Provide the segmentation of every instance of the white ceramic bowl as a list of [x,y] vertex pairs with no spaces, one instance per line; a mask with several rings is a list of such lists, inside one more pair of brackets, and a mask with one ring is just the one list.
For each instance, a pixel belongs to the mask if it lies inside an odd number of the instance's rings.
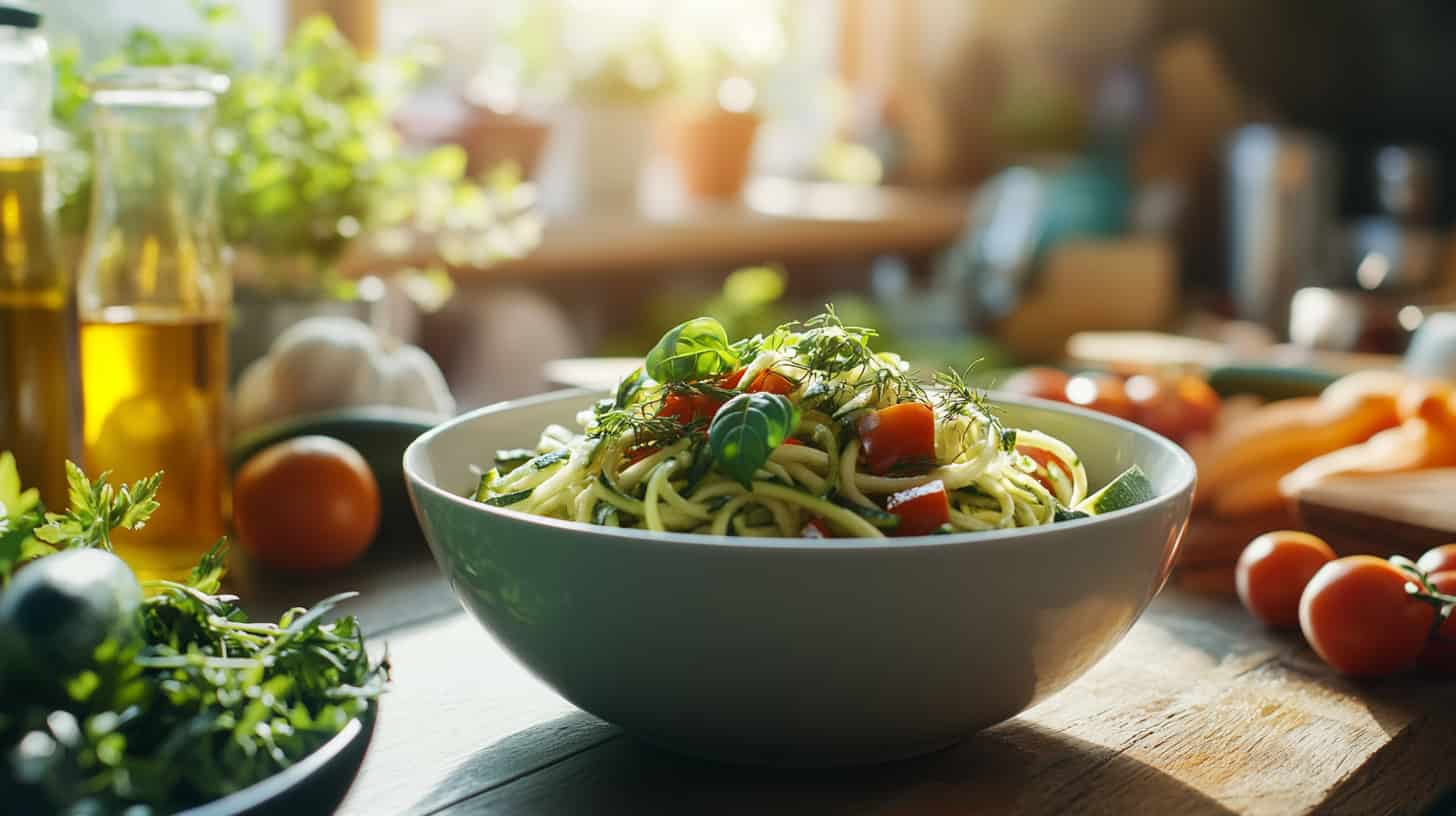
[[1084,460],[1092,485],[1102,484],[1133,463],[1145,469],[1158,493],[1153,501],[1100,517],[1031,529],[886,540],[745,539],[623,530],[539,518],[462,499],[475,487],[470,465],[489,462],[494,449],[532,445],[547,422],[567,424],[593,395],[571,391],[487,407],[428,431],[405,451],[404,466],[414,504],[432,550],[464,606],[530,670],[575,705],[650,741],[691,754],[754,764],[814,766],[887,760],[933,750],[1015,715],[1076,679],[1116,645],[1164,583],[1187,520],[1195,478],[1194,463],[1177,445],[1133,424],[1063,405],[1024,399],[997,399],[1010,426],[1042,429],[1069,442]]

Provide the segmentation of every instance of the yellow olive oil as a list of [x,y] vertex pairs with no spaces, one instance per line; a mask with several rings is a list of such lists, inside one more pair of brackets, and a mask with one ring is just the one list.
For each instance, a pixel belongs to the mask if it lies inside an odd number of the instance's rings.
[[115,537],[116,552],[143,578],[177,578],[185,574],[225,530],[225,479],[224,422],[227,370],[224,320],[217,318],[144,312],[121,306],[104,310],[97,320],[83,318],[80,329],[81,379],[85,398],[84,427],[85,464],[91,475],[111,469],[113,485],[142,478],[162,469],[165,473],[159,494],[160,507],[143,529]]
[[47,507],[57,511],[67,506],[64,461],[75,457],[74,444],[79,416],[75,384],[75,323],[69,276],[58,262],[44,208],[44,162],[39,156],[0,157],[0,449],[15,453],[22,484],[37,487]]

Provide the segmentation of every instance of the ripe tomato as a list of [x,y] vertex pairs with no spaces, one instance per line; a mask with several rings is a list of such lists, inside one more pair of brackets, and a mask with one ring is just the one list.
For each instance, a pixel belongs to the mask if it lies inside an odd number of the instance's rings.
[[340,440],[322,436],[304,436],[277,443],[251,457],[238,472],[233,491],[234,521],[243,549],[258,562],[280,569],[309,570],[340,568],[352,562],[367,549],[379,525],[380,503],[378,485],[364,458],[353,448]]
[[1000,386],[1000,390],[1022,395],[1063,402],[1067,402],[1066,387],[1070,377],[1061,370],[1047,367],[1029,367],[1016,372]]
[[1056,488],[1049,468],[1055,466],[1061,471],[1067,482],[1072,482],[1072,471],[1069,465],[1050,451],[1043,448],[1027,445],[1021,445],[1016,448],[1017,452],[1030,458],[1037,466],[1036,470],[1031,474],[1037,480],[1049,491],[1055,492]]
[[787,378],[773,371],[765,370],[757,376],[749,386],[748,391],[753,392],[762,392],[782,395],[786,395],[792,392],[795,384]]
[[658,416],[672,418],[684,424],[697,420],[709,420],[716,414],[722,403],[707,394],[670,394],[664,400]]
[[884,474],[900,463],[924,463],[927,468],[933,465],[935,454],[934,410],[928,405],[921,403],[903,403],[865,414],[857,424],[866,468],[872,473]]
[[1132,418],[1140,424],[1175,441],[1180,440],[1194,429],[1194,419],[1175,389],[1153,376],[1139,374],[1131,377],[1125,383],[1124,390],[1132,406]]
[[1418,562],[1418,566],[1428,574],[1456,570],[1456,542],[1436,547],[1423,554]]
[[[1456,675],[1456,612],[1445,620],[1433,639],[1429,641],[1421,657],[1421,664],[1447,675]],[[1440,593],[1448,595],[1456,595],[1456,570],[1447,570],[1430,575],[1429,580]]]
[[1217,419],[1221,406],[1221,401],[1216,391],[1200,376],[1186,375],[1179,378],[1176,384],[1175,391],[1184,408],[1191,433],[1202,433],[1212,430]]
[[719,382],[720,387],[727,389],[736,389],[746,371],[746,368],[740,368],[723,377]]
[[1123,380],[1117,376],[1104,374],[1085,374],[1071,378],[1065,388],[1066,401],[1086,408],[1126,419],[1132,419],[1134,407],[1126,392]]
[[887,500],[886,510],[898,516],[900,520],[894,531],[895,536],[909,536],[926,535],[934,532],[949,521],[948,495],[941,480],[936,480],[894,494]]
[[1335,553],[1325,541],[1308,533],[1287,530],[1267,533],[1257,537],[1243,550],[1236,567],[1236,588],[1243,605],[1252,615],[1270,626],[1293,627],[1299,625],[1299,611],[1301,595],[1312,578],[1323,566],[1335,559]]
[[1405,590],[1407,575],[1390,563],[1374,556],[1362,555],[1337,559],[1322,567],[1307,586],[1300,602],[1299,616],[1302,631],[1316,653],[1339,672],[1354,676],[1384,676],[1412,667],[1425,648],[1436,613],[1432,605],[1411,597]]
[[808,539],[825,539],[833,537],[828,527],[822,519],[816,517],[809,520],[803,527],[801,531],[800,537]]

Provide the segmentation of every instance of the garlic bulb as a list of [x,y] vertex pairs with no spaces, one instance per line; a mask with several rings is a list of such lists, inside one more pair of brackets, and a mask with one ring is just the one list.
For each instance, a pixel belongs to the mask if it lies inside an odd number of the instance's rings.
[[275,340],[268,354],[251,364],[240,377],[234,400],[234,431],[243,431],[271,421],[303,414],[360,406],[392,406],[421,410],[445,417],[455,413],[455,402],[439,368],[427,353],[415,346],[390,343],[362,322],[343,317],[313,317],[293,325]]

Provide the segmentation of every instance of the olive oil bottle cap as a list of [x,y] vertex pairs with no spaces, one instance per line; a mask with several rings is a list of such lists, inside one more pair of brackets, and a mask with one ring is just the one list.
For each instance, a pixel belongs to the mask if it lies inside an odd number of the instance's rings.
[[0,26],[4,26],[22,29],[33,29],[39,26],[42,16],[36,11],[18,6],[5,4],[0,4]]

